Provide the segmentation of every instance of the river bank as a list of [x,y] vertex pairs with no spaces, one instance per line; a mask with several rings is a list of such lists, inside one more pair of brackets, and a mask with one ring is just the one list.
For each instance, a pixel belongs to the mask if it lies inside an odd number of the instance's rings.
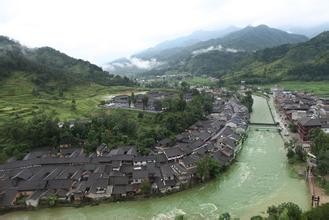
[[[106,219],[173,219],[175,215],[184,214],[189,219],[198,219],[202,218],[217,219],[220,214],[224,212],[229,212],[234,217],[238,217],[241,219],[248,219],[252,216],[257,215],[261,215],[266,211],[268,206],[279,203],[289,201],[296,203],[304,210],[310,209],[309,194],[304,178],[298,178],[287,162],[282,139],[276,130],[270,129],[265,130],[261,129],[257,130],[251,126],[248,137],[235,163],[223,174],[215,180],[208,183],[163,197],[145,199],[145,200],[101,204],[96,206],[87,206],[80,208],[61,208],[43,209],[36,212],[25,211],[9,213],[0,217],[5,220],[22,219],[26,220],[51,219],[80,219],[95,219],[99,220]],[[270,122],[271,120],[265,99],[256,97],[254,99],[254,108],[251,117],[251,121],[256,122]]]
[[[271,108],[274,109],[274,114],[277,121],[278,121],[281,128],[281,132],[284,142],[288,142],[290,141],[297,140],[301,145],[302,143],[297,133],[292,133],[287,126],[290,122],[286,121],[284,117],[284,114],[279,112],[278,106],[275,105],[274,100],[272,95],[270,99]],[[322,188],[318,181],[314,181],[312,185],[312,190],[315,195],[320,196],[320,205],[324,204],[329,202],[329,196],[326,192],[324,188]],[[305,162],[300,162],[296,161],[295,163],[291,165],[295,173],[299,175],[303,174],[304,178],[307,168],[307,163]]]

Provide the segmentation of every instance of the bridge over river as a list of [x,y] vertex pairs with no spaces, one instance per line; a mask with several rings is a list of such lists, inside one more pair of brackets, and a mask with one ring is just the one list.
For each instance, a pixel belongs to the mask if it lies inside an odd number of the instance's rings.
[[255,122],[248,124],[252,126],[254,125],[255,126],[266,126],[267,127],[268,126],[273,127],[271,126],[277,127],[278,125],[278,123],[260,123]]
[[[279,203],[289,201],[296,203],[304,209],[310,208],[309,193],[305,180],[298,178],[289,166],[286,157],[286,152],[283,145],[283,141],[278,132],[274,129],[257,129],[263,126],[251,125],[249,131],[248,137],[237,159],[236,163],[217,179],[206,184],[181,192],[158,198],[152,198],[139,201],[135,201],[101,204],[97,206],[90,206],[79,208],[61,208],[43,209],[36,211],[29,211],[15,212],[0,216],[4,220],[42,220],[46,219],[59,220],[79,220],[94,219],[98,220],[117,219],[173,219],[176,214],[185,214],[188,219],[217,219],[220,214],[224,212],[229,212],[234,217],[238,217],[241,219],[250,219],[251,216],[258,215],[266,212],[268,206]],[[270,114],[269,106],[264,98],[256,96],[254,98],[253,112],[251,115],[251,123],[258,124],[266,124],[265,128],[269,124],[274,123],[274,116]]]

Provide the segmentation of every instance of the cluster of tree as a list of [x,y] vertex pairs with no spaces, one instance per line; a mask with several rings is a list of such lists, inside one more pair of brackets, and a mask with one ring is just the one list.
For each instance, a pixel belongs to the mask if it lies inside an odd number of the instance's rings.
[[296,142],[298,141],[294,139],[287,142],[284,143],[284,144],[287,149],[287,156],[289,163],[293,164],[294,163],[298,161],[303,162],[307,161],[306,160],[306,155],[303,149],[302,145],[301,145]]
[[203,182],[210,179],[215,177],[219,175],[220,171],[219,163],[209,156],[206,156],[199,161],[198,160],[197,167],[197,175],[201,180]]
[[1,144],[0,159],[2,161],[8,156],[15,156],[19,159],[28,151],[32,148],[47,147],[54,147],[58,146],[60,138],[60,130],[58,126],[59,121],[48,116],[44,114],[39,115],[34,115],[31,120],[26,122],[20,119],[13,120],[11,123],[5,124],[3,125],[1,130],[2,136],[6,138],[6,142]]
[[314,81],[325,80],[329,80],[329,74],[328,76],[329,68],[329,64],[325,63],[321,64],[316,63],[314,64],[302,64],[294,68],[289,70],[288,75],[289,78],[293,79],[297,79],[304,81]]
[[[299,206],[298,205],[291,202],[284,202],[286,203],[282,203],[277,206],[273,205],[273,206],[268,207],[267,212],[266,211],[267,216],[263,216],[259,215],[251,217],[250,220],[327,220],[329,215],[329,203],[313,208],[310,210],[303,212]],[[230,214],[228,213],[224,213],[219,216],[218,220],[227,220],[240,219],[238,218],[232,218]],[[181,215],[181,217],[176,219],[184,219],[184,216]]]
[[251,113],[252,112],[253,100],[251,91],[247,91],[245,95],[244,96],[240,96],[239,99],[241,103],[241,104],[245,105],[248,109],[248,111]]
[[162,105],[166,111],[163,113],[158,115],[158,119],[162,122],[165,128],[169,131],[175,133],[179,133],[185,130],[185,129],[199,120],[204,119],[206,115],[208,115],[212,110],[212,106],[213,100],[212,96],[205,94],[195,94],[190,102],[186,103],[186,102],[181,94],[178,98],[171,99],[164,101]]
[[312,129],[310,133],[310,138],[312,142],[311,150],[313,154],[315,154],[317,158],[317,169],[321,175],[325,175],[328,174],[329,168],[329,134],[327,134],[319,128],[315,128],[317,129]]
[[[87,121],[75,121],[73,126],[72,122],[66,122],[63,126],[59,127],[59,120],[51,117],[45,114],[35,114],[28,122],[18,118],[10,123],[4,125],[0,131],[3,137],[6,137],[6,141],[0,148],[0,161],[8,157],[15,156],[20,159],[22,156],[33,148],[48,147],[57,147],[61,144],[67,144],[84,147],[87,152],[94,152],[97,146],[105,142],[110,148],[122,145],[135,145],[142,154],[148,154],[151,148],[160,140],[166,137],[171,136],[183,131],[198,120],[202,119],[211,111],[212,105],[212,98],[206,94],[194,94],[192,101],[186,103],[182,96],[167,100],[162,104],[167,111],[157,114],[148,114],[146,118],[143,113],[135,114],[129,111],[114,111],[110,114],[103,113],[93,117]],[[74,101],[72,101],[72,108],[74,108]]]
[[[137,102],[138,101],[136,96],[135,95],[133,91],[130,96],[128,98],[128,104],[130,108],[133,104],[135,106]],[[144,94],[141,99],[142,105],[143,110],[144,110],[148,107],[149,103],[149,96],[146,94]],[[155,104],[155,110],[159,111],[162,110],[162,106],[161,101],[157,100],[156,100],[154,104]]]
[[291,202],[287,202],[281,204],[277,206],[274,206],[268,207],[267,213],[268,215],[267,217],[257,216],[252,217],[251,220],[277,220],[281,219],[292,220],[324,220],[328,219],[329,213],[329,205],[328,203],[311,209],[305,212],[302,212],[301,208],[297,205]]
[[288,127],[291,132],[293,133],[297,133],[297,126],[293,123],[289,123]]

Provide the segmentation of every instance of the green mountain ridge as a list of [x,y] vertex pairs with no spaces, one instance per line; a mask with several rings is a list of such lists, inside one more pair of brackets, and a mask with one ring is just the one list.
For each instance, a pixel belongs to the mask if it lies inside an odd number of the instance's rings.
[[132,56],[141,57],[147,56],[151,57],[162,51],[169,49],[176,48],[181,48],[186,47],[202,42],[212,39],[220,38],[225,36],[235,31],[239,30],[240,29],[234,26],[230,26],[228,27],[223,29],[212,31],[196,31],[189,35],[181,37],[175,39],[162,42],[153,47],[147,49],[141,52],[134,55]]
[[73,58],[61,52],[49,47],[33,48],[33,49],[23,46],[18,42],[10,39],[4,36],[0,36],[0,80],[10,77],[13,72],[22,72],[31,78],[31,79],[36,86],[42,89],[65,88],[76,85],[88,83],[94,83],[102,85],[127,85],[133,83],[127,78],[113,75],[103,70],[99,67],[87,61]]
[[329,32],[324,32],[306,42],[293,45],[283,45],[278,47],[262,50],[247,56],[240,60],[241,65],[230,72],[223,77],[235,81],[241,79],[245,79],[251,82],[263,81],[296,80],[311,80],[315,81],[320,80],[329,80]]
[[183,55],[189,56],[193,51],[208,48],[212,46],[216,46],[220,45],[226,48],[231,48],[246,51],[253,51],[276,46],[284,44],[292,43],[296,43],[303,42],[308,40],[308,38],[302,35],[290,34],[281,30],[269,27],[265,25],[260,25],[255,27],[249,26],[237,31],[228,34],[223,37],[209,40],[197,43],[193,45],[181,48],[175,48],[164,50],[157,54],[146,55],[140,54],[134,55],[139,58],[146,59],[155,58],[160,61],[169,59],[168,54],[175,57],[177,53]]
[[[142,60],[155,60],[162,64],[150,70],[144,69],[137,70],[135,66],[132,70],[130,61],[124,59],[113,61],[112,64],[120,64],[113,68],[113,72],[119,71],[121,73],[128,72],[143,73],[143,75],[154,74],[164,74],[162,73],[174,69],[184,69],[184,66],[189,66],[194,67],[194,65],[190,65],[189,61],[194,59],[205,60],[204,58],[209,55],[202,55],[208,52],[219,55],[220,54],[225,57],[220,58],[219,63],[223,64],[222,60],[226,57],[231,57],[234,61],[236,56],[232,53],[241,52],[248,53],[285,44],[293,44],[307,41],[309,39],[303,35],[291,34],[275,28],[271,28],[265,25],[260,25],[255,27],[248,26],[240,30],[229,33],[219,38],[203,41],[184,47],[177,47],[145,53],[140,53],[132,56]],[[190,72],[199,74],[204,68],[198,68],[196,69],[186,70]],[[220,57],[216,56],[216,58],[210,58],[215,60]]]
[[242,51],[234,53],[225,51],[214,50],[199,54],[195,56],[191,56],[179,65],[174,65],[162,70],[152,70],[142,74],[146,77],[152,75],[160,75],[184,72],[188,72],[197,75],[209,75],[234,83],[244,80],[251,83],[259,83],[274,82],[282,80],[329,80],[329,32],[324,32],[307,41],[296,44],[284,44],[276,47],[253,51]]

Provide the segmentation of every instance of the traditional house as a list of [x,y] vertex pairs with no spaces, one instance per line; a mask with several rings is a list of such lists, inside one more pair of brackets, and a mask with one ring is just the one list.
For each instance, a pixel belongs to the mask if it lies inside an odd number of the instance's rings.
[[134,170],[132,174],[132,183],[130,184],[141,184],[146,178],[147,180],[149,175],[147,170]]
[[304,118],[299,119],[297,123],[299,136],[300,136],[301,140],[305,141],[309,141],[309,134],[311,130],[312,129],[317,128],[321,128],[321,124],[319,119],[317,118],[315,119],[306,117]]
[[163,150],[164,154],[165,154],[169,162],[170,161],[174,161],[183,157],[184,156],[184,152],[178,147],[174,147],[167,149]]
[[155,163],[156,161],[156,157],[154,155],[150,155],[148,156],[140,156],[134,157],[133,161],[133,165],[136,166],[146,166],[148,162],[149,163]]

